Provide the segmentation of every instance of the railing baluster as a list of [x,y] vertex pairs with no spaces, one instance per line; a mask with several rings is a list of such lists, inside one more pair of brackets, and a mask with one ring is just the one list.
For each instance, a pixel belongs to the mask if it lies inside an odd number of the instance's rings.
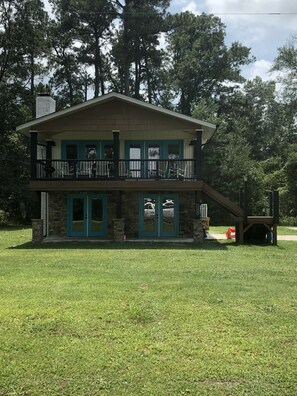
[[36,178],[40,180],[55,180],[64,179],[81,180],[86,179],[101,180],[115,180],[115,176],[119,179],[139,179],[162,180],[185,180],[189,179],[196,180],[194,159],[159,159],[155,160],[149,159],[127,159],[119,160],[118,173],[114,174],[114,160],[51,160],[36,160]]

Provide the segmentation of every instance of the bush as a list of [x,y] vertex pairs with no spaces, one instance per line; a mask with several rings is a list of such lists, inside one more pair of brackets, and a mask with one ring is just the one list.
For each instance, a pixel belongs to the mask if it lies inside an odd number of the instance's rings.
[[297,226],[297,217],[288,216],[284,216],[280,218],[280,225],[287,226]]

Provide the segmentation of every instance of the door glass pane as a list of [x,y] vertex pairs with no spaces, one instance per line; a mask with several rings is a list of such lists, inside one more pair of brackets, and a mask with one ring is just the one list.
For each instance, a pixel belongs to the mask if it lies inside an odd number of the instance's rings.
[[75,173],[75,169],[77,165],[76,162],[76,161],[78,158],[78,148],[76,144],[67,144],[66,147],[66,158],[68,161],[68,171],[69,175],[73,175]]
[[168,171],[169,177],[173,178],[177,177],[177,170],[178,164],[177,160],[179,157],[179,145],[177,144],[169,144],[168,147],[168,160],[169,158],[168,165]]
[[91,216],[90,223],[91,221],[90,227],[91,232],[102,232],[103,228],[103,204],[102,199],[98,198],[92,198],[91,201]]
[[109,160],[113,160],[114,156],[114,154],[113,145],[111,144],[104,144],[103,151],[104,149],[104,153],[103,155],[104,159]]
[[75,144],[67,144],[66,147],[66,159],[75,160],[77,159],[77,145]]
[[84,199],[82,198],[74,198],[73,201],[73,205],[72,224],[72,230],[75,232],[83,232],[84,230]]
[[141,161],[137,161],[141,159],[141,147],[137,145],[131,145],[129,149],[129,160],[130,158],[129,165],[130,173],[131,177],[135,178],[139,178],[141,174]]
[[144,204],[143,208],[144,212],[143,217],[144,218],[143,231],[151,233],[156,231],[157,228],[156,203],[155,199],[149,198],[144,198],[143,202]]
[[174,232],[174,223],[175,225],[174,219],[175,213],[175,208],[174,199],[169,199],[163,198],[162,201],[162,230],[167,233],[170,232]]
[[179,158],[179,144],[168,144],[168,158]]
[[148,153],[147,157],[149,161],[148,162],[148,177],[152,177],[156,176],[156,170],[157,166],[156,161],[160,159],[160,146],[156,145],[149,145],[148,148]]
[[84,153],[85,159],[90,160],[96,160],[97,158],[97,148],[95,144],[89,144],[85,145],[85,155]]

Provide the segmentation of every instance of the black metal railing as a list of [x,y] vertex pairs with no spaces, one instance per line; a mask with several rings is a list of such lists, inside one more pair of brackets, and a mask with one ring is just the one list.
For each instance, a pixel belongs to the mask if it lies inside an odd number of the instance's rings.
[[177,180],[198,179],[197,173],[195,167],[195,161],[186,159],[182,160],[178,159],[173,160],[169,159],[148,160],[132,159],[128,160],[121,160],[117,161],[111,160],[36,160],[36,180],[54,180],[67,179],[74,180],[93,179],[97,180],[104,179],[109,180],[132,179],[143,179],[158,180],[162,179]]

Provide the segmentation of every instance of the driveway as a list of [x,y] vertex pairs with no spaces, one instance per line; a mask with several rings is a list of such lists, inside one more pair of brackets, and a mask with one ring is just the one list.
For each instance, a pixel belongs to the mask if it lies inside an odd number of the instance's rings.
[[[207,238],[205,239],[214,240],[212,239],[218,240],[222,240],[226,239],[226,235],[225,234],[221,234],[207,233]],[[278,235],[277,238],[277,240],[293,241],[297,241],[297,235]]]

